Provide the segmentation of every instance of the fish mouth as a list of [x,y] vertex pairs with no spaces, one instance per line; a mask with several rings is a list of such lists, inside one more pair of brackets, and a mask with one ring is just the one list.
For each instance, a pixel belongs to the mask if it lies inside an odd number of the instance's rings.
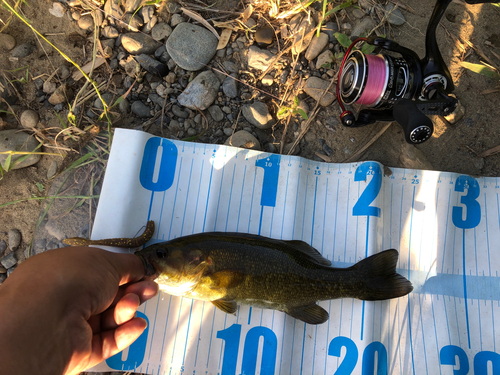
[[145,274],[143,279],[146,280],[155,280],[159,275],[159,273],[151,262],[147,260],[144,256],[140,254],[136,254],[141,260],[144,266]]

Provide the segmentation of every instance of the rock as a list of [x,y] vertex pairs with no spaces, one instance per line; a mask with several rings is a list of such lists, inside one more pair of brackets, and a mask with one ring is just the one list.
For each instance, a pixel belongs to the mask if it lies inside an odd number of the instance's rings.
[[86,14],[88,15],[83,16],[79,19],[77,23],[79,27],[83,30],[86,30],[90,29],[94,27],[94,22],[93,18],[90,14]]
[[[1,266],[0,267],[0,275],[3,274],[4,274],[8,271],[7,270],[5,267]],[[1,283],[1,279],[0,281]]]
[[451,125],[455,124],[463,118],[465,114],[465,108],[459,100],[457,106],[454,111],[450,114],[444,117]]
[[62,65],[59,70],[59,75],[61,80],[63,80],[67,79],[70,75],[71,74],[67,66],[66,65]]
[[[15,229],[11,229],[10,231],[9,229],[8,236],[9,246],[11,250],[16,250],[17,248],[21,243],[21,234],[19,230]],[[7,267],[5,268],[9,268],[11,267]]]
[[267,105],[261,102],[257,101],[251,104],[247,104],[242,107],[242,113],[246,120],[253,125],[260,129],[268,129],[274,125],[274,121],[268,109]]
[[308,35],[316,26],[315,22],[313,18],[304,17],[297,30],[295,34],[294,45],[293,43],[292,52],[295,54],[299,54],[307,49],[314,35],[315,34]]
[[65,102],[66,100],[70,98],[71,94],[71,90],[67,85],[63,83],[62,85],[58,87],[54,93],[50,96],[48,100],[50,104],[55,105]]
[[4,254],[4,253],[7,248],[7,244],[4,240],[0,240],[0,256]]
[[371,9],[373,3],[369,0],[358,0],[358,5],[363,9],[367,10]]
[[355,25],[351,32],[351,35],[354,36],[358,37],[363,34],[365,34],[370,31],[375,27],[375,22],[369,17],[365,17]]
[[5,52],[12,50],[15,47],[16,43],[15,39],[11,35],[0,33],[0,51]]
[[305,58],[310,61],[317,57],[321,52],[327,45],[329,41],[329,36],[325,33],[320,33],[319,36],[314,35],[307,50],[305,54]]
[[47,173],[47,178],[50,179],[53,177],[54,177],[57,172],[58,166],[56,161],[53,161],[49,167]]
[[318,71],[320,68],[329,69],[330,69],[333,64],[334,56],[331,50],[327,50],[318,56],[315,66],[315,67]]
[[104,11],[106,15],[111,18],[116,19],[122,19],[124,12],[123,8],[122,7],[121,8],[122,0],[107,0],[104,6]]
[[[32,152],[39,144],[35,137],[23,132],[17,132],[17,130],[4,130],[0,132],[0,151],[19,151]],[[18,159],[24,155],[12,155],[11,162],[11,169],[18,169],[27,167],[36,163],[41,159],[41,155],[37,154],[33,154],[19,163],[15,163],[17,159]],[[0,162],[3,168],[5,168],[5,162],[8,156],[4,154],[0,154]]]
[[7,270],[7,276],[8,278],[17,267],[17,265],[13,266]]
[[[307,79],[306,83],[303,89],[307,94],[316,100],[319,100],[324,90],[327,89],[330,84],[330,82],[321,79],[313,76]],[[336,98],[336,85],[334,84],[330,89],[330,91],[326,93],[320,101],[320,105],[325,106],[331,105]]]
[[219,106],[215,105],[208,107],[208,110],[213,119],[217,122],[219,122],[223,120],[224,118],[224,114],[220,108]]
[[274,29],[269,26],[264,26],[256,31],[254,38],[255,41],[260,48],[264,48],[272,43],[275,36]]
[[354,8],[352,12],[352,13],[354,17],[359,19],[363,18],[366,14],[363,10],[355,8]]
[[116,38],[119,36],[119,32],[114,27],[110,26],[105,26],[102,31],[102,35],[107,38]]
[[[140,9],[139,13],[145,23],[148,23],[153,19],[154,15],[155,8],[152,6],[144,6]],[[138,1],[140,0],[135,0]]]
[[38,113],[32,110],[26,110],[21,114],[20,119],[21,125],[25,128],[26,128],[30,129],[35,128],[38,123],[39,119],[39,117]]
[[27,43],[23,43],[15,48],[12,52],[12,56],[18,58],[23,58],[29,56],[35,49],[36,48],[32,45]]
[[11,253],[5,256],[0,260],[0,264],[7,269],[8,269],[16,265],[17,264],[17,260],[14,252]]
[[189,116],[189,114],[181,109],[179,106],[175,105],[173,105],[172,107],[172,111],[176,117],[187,119]]
[[49,13],[56,17],[61,18],[64,16],[65,12],[64,6],[61,3],[57,2],[53,2],[52,4],[52,8],[49,9]]
[[92,15],[96,26],[99,27],[101,27],[104,21],[104,16],[101,10],[99,9],[93,9],[95,10],[91,11],[91,15]]
[[225,69],[231,73],[239,73],[239,69],[237,65],[234,62],[227,60],[223,62],[223,65],[224,69]]
[[122,45],[125,50],[131,54],[135,55],[142,54],[153,54],[155,51],[161,44],[150,37],[149,35],[140,33],[127,33],[122,36],[121,41]]
[[428,160],[423,152],[416,148],[414,145],[403,142],[401,145],[401,149],[399,159],[400,163],[409,169],[419,169],[430,170],[434,169],[432,165]]
[[135,79],[140,70],[140,65],[132,56],[128,56],[128,58],[126,59],[122,59],[119,63],[119,65],[123,67],[128,77],[130,77]]
[[236,74],[231,74],[231,76],[227,76],[224,80],[222,85],[223,91],[226,96],[230,98],[236,98],[238,95],[238,83],[236,79],[235,78],[237,77]]
[[162,63],[156,60],[145,54],[140,55],[135,57],[135,59],[141,66],[144,69],[152,74],[162,77],[168,75],[169,71],[168,67]]
[[249,149],[260,150],[260,143],[253,135],[248,132],[244,130],[239,130],[241,131],[236,132],[225,141],[225,144],[236,147],[240,147]]
[[128,114],[128,113],[130,110],[130,104],[128,100],[128,99],[125,98],[120,102],[118,106],[121,113],[122,112],[124,114]]
[[[107,106],[111,105],[113,98],[113,94],[109,93],[105,93],[101,95],[102,99],[103,99]],[[98,97],[97,97],[94,102],[94,107],[100,110],[103,110],[104,108],[103,104],[100,98]]]
[[169,54],[176,64],[185,70],[196,71],[202,69],[205,65],[209,63],[213,56],[215,55],[218,42],[217,38],[209,31],[203,27],[187,23],[180,23],[174,30],[166,42],[166,48]]
[[268,74],[264,76],[261,81],[264,86],[271,86],[274,82],[274,80],[272,76]]
[[185,19],[179,14],[173,14],[171,20],[171,26],[175,28],[178,25],[185,22]]
[[153,27],[151,31],[151,35],[155,40],[159,41],[169,37],[172,33],[172,29],[167,23],[161,22],[159,23],[158,23]]
[[335,22],[327,22],[323,28],[322,27],[322,32],[326,33],[328,35],[329,41],[330,43],[334,43],[334,44],[338,43],[338,42],[334,34],[339,31],[338,26]]
[[5,281],[7,277],[6,274],[2,273],[1,275],[0,273],[0,285]]
[[386,14],[390,12],[389,18],[388,16],[388,21],[390,24],[400,26],[398,25],[403,25],[406,21],[402,13],[394,4],[390,3],[388,3],[385,7]]
[[248,68],[250,68],[263,71],[267,69],[275,60],[276,56],[267,50],[263,50],[255,46],[250,46],[247,56]]
[[178,103],[181,105],[194,110],[205,110],[213,103],[217,96],[220,85],[220,83],[215,74],[210,71],[206,71],[201,73],[191,81],[183,92],[178,97]]
[[167,12],[171,14],[180,13],[181,11],[181,7],[177,2],[173,1],[167,1],[165,5],[166,5]]
[[133,13],[138,9],[141,4],[142,0],[123,0],[122,3],[124,7],[125,12],[129,13]]
[[55,91],[57,87],[56,83],[55,83],[51,81],[45,81],[43,85],[43,92],[45,92],[47,94],[51,94]]
[[[283,153],[284,155],[288,155],[293,146],[293,142],[292,142],[285,144],[285,145],[283,149]],[[294,152],[290,154],[292,155],[298,155],[300,152],[300,146],[298,145],[296,145],[293,151]]]
[[142,118],[146,117],[150,117],[150,108],[140,101],[136,101],[132,103],[131,109],[133,113]]

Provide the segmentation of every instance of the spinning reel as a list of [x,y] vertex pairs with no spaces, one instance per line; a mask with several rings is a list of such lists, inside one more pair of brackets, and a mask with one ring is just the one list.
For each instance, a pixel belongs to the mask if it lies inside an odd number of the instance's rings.
[[[458,103],[457,99],[449,95],[455,88],[449,71],[440,53],[436,38],[436,29],[447,7],[452,0],[437,0],[426,33],[426,56],[422,59],[413,51],[385,38],[373,37],[356,39],[347,50],[339,71],[337,90],[337,100],[342,109],[341,120],[346,127],[360,127],[380,121],[397,121],[403,128],[407,142],[413,144],[421,143],[429,139],[433,132],[433,124],[428,115],[449,115],[454,111]],[[362,41],[374,46],[401,55],[397,57],[387,54],[369,55],[353,48]],[[359,112],[357,120],[352,111],[346,110],[345,105],[358,104],[368,107]],[[494,2],[498,0],[465,0],[470,4]]]

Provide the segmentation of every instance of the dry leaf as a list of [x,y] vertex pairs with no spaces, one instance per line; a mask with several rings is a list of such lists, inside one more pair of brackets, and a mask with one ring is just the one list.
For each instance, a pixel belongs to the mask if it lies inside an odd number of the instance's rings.
[[[82,67],[80,68],[86,73],[84,74],[89,74],[92,67],[93,62],[91,60],[90,62],[86,64]],[[95,69],[104,64],[105,60],[104,58],[100,57],[96,57],[95,61],[94,68]],[[74,72],[72,76],[73,80],[77,81],[83,77],[83,74],[78,70]]]
[[182,7],[181,8],[184,14],[185,14],[189,17],[196,20],[202,24],[209,30],[218,38],[216,39],[220,39],[220,37],[216,30],[199,14],[195,12]]
[[254,9],[253,10],[253,6],[250,4],[248,4],[244,11],[242,15],[243,22],[246,23],[252,14]]
[[227,28],[222,31],[217,47],[217,50],[221,50],[221,49],[225,48],[229,41],[232,33],[232,30]]

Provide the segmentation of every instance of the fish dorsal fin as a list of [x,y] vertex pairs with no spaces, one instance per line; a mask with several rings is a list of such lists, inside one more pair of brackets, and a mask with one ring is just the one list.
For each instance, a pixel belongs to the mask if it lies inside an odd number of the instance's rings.
[[321,324],[327,321],[329,317],[328,312],[320,306],[316,304],[312,304],[304,306],[295,307],[285,312],[289,315],[297,319],[309,324]]
[[312,258],[312,260],[321,265],[327,266],[331,266],[331,261],[323,257],[320,252],[305,242],[298,240],[289,240],[285,242],[296,250],[301,252]]
[[226,313],[231,314],[235,314],[237,309],[237,305],[236,301],[232,300],[229,301],[225,300],[214,300],[216,301],[212,301],[212,304],[219,309]]

